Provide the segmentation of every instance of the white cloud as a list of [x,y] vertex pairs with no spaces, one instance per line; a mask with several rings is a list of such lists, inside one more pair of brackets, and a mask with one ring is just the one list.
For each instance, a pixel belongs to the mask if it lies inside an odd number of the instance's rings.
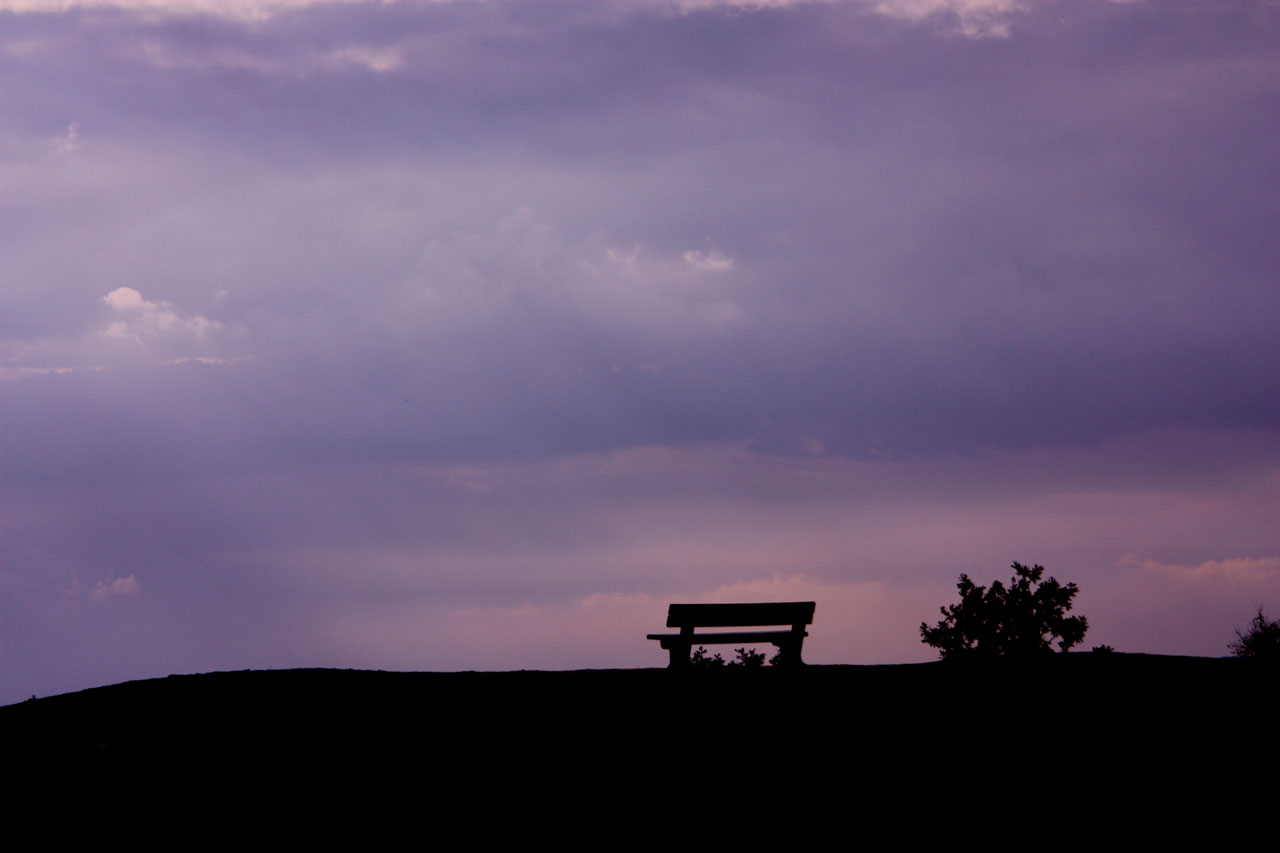
[[73,372],[76,368],[67,366],[49,367],[29,367],[0,365],[0,381],[8,381],[20,379],[32,376],[39,376],[53,374],[65,374]]
[[[136,11],[187,14],[204,14],[243,20],[263,20],[278,13],[324,3],[361,3],[369,0],[0,0],[0,11],[25,12],[63,12],[78,8],[112,8]],[[384,0],[373,0],[380,4]]]
[[[297,70],[280,59],[257,55],[251,52],[232,47],[219,46],[195,50],[186,45],[177,45],[159,40],[145,40],[131,46],[133,58],[140,62],[162,69],[231,69],[266,74],[278,73],[288,70]],[[124,46],[123,50],[130,51],[130,46]]]
[[251,354],[226,358],[210,356],[184,356],[170,359],[165,363],[172,364],[184,364],[193,362],[206,365],[232,365],[254,360],[256,356]]
[[[834,5],[860,5],[884,16],[915,23],[941,18],[953,21],[956,34],[971,38],[1006,37],[1010,34],[1009,18],[1029,7],[1032,0],[632,0],[635,7],[665,9],[681,13],[719,7],[729,7],[742,10],[773,9],[824,2]],[[154,13],[211,15],[235,20],[262,21],[281,13],[321,4],[383,5],[389,0],[0,0],[0,11],[27,12],[61,12],[76,8],[106,7]],[[361,55],[357,49],[352,55],[333,58],[342,62],[355,61],[377,71],[385,71],[398,66],[398,57]],[[426,2],[448,2],[444,0],[422,0]]]
[[132,288],[120,287],[107,294],[103,299],[109,306],[119,311],[142,310],[147,303],[142,298],[140,292]]
[[128,596],[135,596],[141,592],[141,583],[131,574],[126,577],[116,577],[109,581],[99,581],[91,592],[90,597],[95,600],[100,600],[113,597]]
[[585,307],[606,312],[629,323],[692,333],[704,331],[727,331],[750,324],[751,317],[722,286],[713,286],[701,273],[710,271],[722,273],[732,269],[732,260],[718,253],[684,252],[680,259],[651,252],[639,245],[625,250],[605,248],[600,258],[592,259],[589,250],[579,266],[590,274],[577,296]]
[[100,602],[115,598],[137,596],[141,591],[141,584],[134,574],[123,577],[118,576],[105,580],[100,580],[90,588],[78,580],[73,580],[66,594],[72,598],[85,597],[94,602]]
[[972,38],[1008,37],[1010,33],[1010,20],[1015,14],[1027,10],[1030,0],[867,0],[874,12],[884,16],[915,23],[939,19],[953,21],[956,34]]
[[[753,322],[733,277],[724,274],[733,267],[732,259],[717,251],[668,253],[641,245],[619,246],[608,234],[597,232],[573,243],[562,238],[556,228],[527,207],[501,219],[491,230],[461,233],[431,241],[422,251],[415,274],[405,278],[385,310],[385,322],[393,328],[415,327],[445,330],[491,322],[518,299],[590,319],[604,328],[635,333],[654,333],[668,339],[732,332]],[[650,367],[661,362],[645,359]]]
[[223,323],[200,314],[183,313],[169,302],[147,299],[134,287],[118,287],[96,300],[105,318],[100,324],[86,328],[79,334],[0,341],[0,382],[20,380],[44,376],[104,371],[120,356],[130,358],[142,353],[170,364],[197,362],[209,365],[229,365],[251,360],[255,355],[247,353],[227,353],[220,350],[227,344],[244,338],[244,328],[233,324],[229,329]]
[[725,272],[732,271],[734,267],[734,259],[716,250],[706,252],[690,250],[683,254],[684,261],[692,267],[700,271],[717,272]]
[[360,67],[380,73],[390,72],[402,66],[404,62],[404,56],[398,49],[391,47],[378,48],[360,45],[353,45],[331,51],[326,57],[326,63],[329,67],[338,68],[353,66]]
[[50,142],[50,147],[55,151],[62,153],[71,153],[78,149],[80,145],[78,138],[79,132],[79,124],[71,121],[68,125],[65,133],[53,138]]
[[146,40],[120,48],[131,52],[134,59],[160,69],[232,69],[264,74],[306,74],[320,70],[339,71],[353,67],[383,73],[396,70],[404,64],[404,55],[398,47],[351,44],[327,50],[314,50],[286,59],[229,46],[206,46],[200,49],[184,44],[175,44],[160,40]]
[[1185,584],[1201,583],[1213,580],[1221,580],[1231,584],[1242,583],[1252,584],[1262,582],[1280,573],[1280,557],[1242,557],[1206,561],[1196,565],[1189,565],[1166,563],[1152,559],[1143,559],[1134,554],[1128,554],[1119,561],[1121,565],[1139,568],[1144,572],[1167,576]]
[[205,341],[213,332],[222,329],[222,324],[198,314],[187,317],[181,316],[169,302],[146,300],[135,288],[119,287],[102,297],[102,302],[122,318],[111,321],[103,333],[111,338],[133,340],[141,343],[148,339],[167,337],[187,337]]

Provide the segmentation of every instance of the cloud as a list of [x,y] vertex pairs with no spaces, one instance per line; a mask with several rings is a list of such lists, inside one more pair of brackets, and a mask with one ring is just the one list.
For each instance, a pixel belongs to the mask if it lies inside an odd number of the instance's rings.
[[139,291],[129,287],[119,287],[102,297],[102,302],[116,314],[122,315],[122,319],[111,321],[103,332],[109,338],[132,340],[142,344],[148,339],[182,337],[203,341],[223,328],[222,324],[198,314],[185,317],[181,316],[169,302],[145,300]]
[[67,595],[72,598],[84,597],[93,602],[102,602],[115,598],[123,598],[134,597],[140,594],[142,587],[134,574],[126,576],[118,576],[105,580],[99,580],[91,587],[86,586],[77,578],[73,578],[67,590]]
[[[167,360],[242,358],[231,343],[240,329],[273,358],[241,399],[295,399],[297,411],[333,412],[336,421],[297,427],[274,417],[256,428],[444,453],[720,441],[746,441],[777,452],[870,455],[1094,442],[1156,426],[1272,426],[1277,414],[1263,366],[1275,362],[1272,205],[1253,176],[1271,168],[1274,131],[1256,124],[1256,104],[1274,101],[1274,83],[1249,71],[1250,40],[1187,64],[1158,51],[1118,59],[1071,52],[1098,43],[1087,15],[1067,49],[1046,62],[1043,42],[985,50],[847,17],[867,38],[848,45],[828,6],[797,5],[777,32],[715,14],[602,20],[567,10],[554,28],[446,7],[398,4],[281,16],[265,24],[178,27],[113,15],[111,45],[151,38],[178,55],[228,47],[286,63],[355,42],[403,48],[404,65],[384,79],[347,65],[322,80],[282,75],[267,106],[202,68],[177,76],[88,48],[104,40],[73,17],[36,28],[58,51],[28,70],[40,91],[28,105],[14,86],[0,94],[20,127],[59,103],[94,130],[94,143],[70,158],[49,157],[46,142],[66,118],[35,134],[40,157],[6,169],[6,281],[0,318],[5,338],[42,344],[5,367],[27,371],[100,364],[142,340]],[[1167,17],[1150,13],[1159,46],[1180,44]],[[1093,133],[1110,157],[1052,140]],[[1210,142],[1234,153],[1215,159],[1212,180],[1197,166]],[[110,313],[107,332],[82,342],[96,306]],[[101,302],[102,282],[128,282],[133,296]],[[617,40],[616,51],[575,51],[604,33]],[[351,399],[374,406],[380,417],[355,418]],[[1185,76],[1161,88],[1170,66]]]
[[141,591],[141,585],[133,574],[126,577],[117,577],[107,581],[99,581],[90,593],[90,598],[94,600],[101,600],[113,597],[129,597],[138,595]]
[[686,263],[697,270],[712,272],[728,272],[733,270],[734,262],[732,258],[714,250],[705,252],[691,250],[683,253],[683,257]]
[[1171,578],[1183,584],[1200,584],[1217,581],[1233,584],[1260,584],[1280,574],[1280,557],[1244,557],[1210,560],[1194,565],[1177,564],[1142,558],[1135,554],[1129,554],[1119,560],[1118,565],[1140,569],[1145,572]]
[[340,67],[348,65],[359,67],[381,73],[393,71],[402,66],[406,60],[401,51],[394,47],[372,47],[356,45],[334,49],[327,56],[328,64],[332,67]]
[[[672,12],[685,13],[725,8],[741,11],[781,10],[814,5],[848,6],[868,9],[875,14],[909,23],[918,23],[939,20],[949,22],[951,33],[971,38],[1008,37],[1011,31],[1011,20],[1017,13],[1026,11],[1037,0],[621,0],[610,6],[622,10],[637,10],[653,13]],[[215,16],[236,21],[257,22],[266,21],[282,13],[304,10],[316,5],[385,6],[389,0],[0,0],[0,10],[22,13],[43,12],[64,12],[75,9],[110,8],[154,14]],[[400,64],[398,59],[366,55],[360,61],[375,70],[387,70]],[[474,0],[420,0],[425,5],[463,5]]]
[[118,311],[143,311],[149,308],[154,310],[158,307],[153,303],[148,303],[143,300],[139,292],[131,288],[120,287],[103,297],[103,301],[109,306]]
[[1011,34],[1011,20],[1015,14],[1028,10],[1032,0],[866,0],[871,8],[877,13],[888,17],[917,23],[941,18],[951,23],[956,34],[971,38],[1005,38]]
[[79,125],[76,121],[68,124],[64,134],[59,135],[50,141],[50,145],[52,149],[60,153],[67,154],[75,151],[80,147],[79,136]]
[[286,74],[297,77],[319,73],[340,74],[355,69],[383,74],[395,71],[405,65],[405,54],[399,46],[370,44],[355,42],[339,46],[291,52],[283,56],[275,56],[254,49],[253,45],[240,46],[216,43],[201,45],[174,44],[162,39],[152,38],[130,42],[126,40],[119,48],[123,55],[160,70],[241,71],[264,75]]
[[37,376],[41,376],[53,374],[57,375],[70,373],[77,369],[73,367],[24,367],[0,365],[0,381],[8,381]]
[[148,300],[134,287],[118,287],[99,298],[96,302],[105,309],[109,319],[95,329],[84,329],[78,334],[50,335],[28,339],[16,338],[0,341],[0,381],[101,372],[109,366],[120,367],[121,343],[134,344],[137,350],[160,358],[167,364],[194,362],[209,365],[228,365],[250,360],[255,356],[245,353],[224,355],[207,352],[227,328],[223,323],[200,314],[185,314],[168,302]]
[[0,11],[10,11],[19,13],[64,12],[76,9],[112,8],[138,12],[211,15],[249,21],[265,19],[282,12],[310,7],[318,4],[329,5],[344,3],[351,5],[382,3],[386,0],[0,0]]
[[729,333],[750,323],[750,316],[740,303],[728,277],[703,273],[725,274],[733,270],[733,260],[718,252],[687,252],[677,255],[638,244],[622,247],[608,234],[599,230],[569,241],[556,226],[527,206],[502,217],[489,231],[456,232],[449,238],[432,240],[420,253],[417,271],[399,282],[387,320],[397,326],[422,323],[431,328],[499,328],[511,321],[525,327],[527,318],[576,317],[589,323],[587,335],[612,334],[643,346],[654,338],[664,342],[695,340],[708,333]]

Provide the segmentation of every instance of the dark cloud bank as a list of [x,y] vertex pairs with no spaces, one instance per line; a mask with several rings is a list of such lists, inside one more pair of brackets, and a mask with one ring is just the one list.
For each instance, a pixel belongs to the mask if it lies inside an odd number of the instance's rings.
[[[851,4],[690,11],[574,4],[404,4],[315,7],[251,22],[98,10],[0,16],[0,331],[3,361],[4,699],[168,670],[298,663],[398,666],[603,665],[644,662],[622,636],[599,659],[570,657],[537,619],[499,642],[464,634],[458,608],[501,608],[497,621],[591,597],[697,595],[772,575],[767,565],[722,565],[741,535],[815,584],[925,584],[941,596],[959,570],[994,576],[1009,559],[1049,561],[1131,601],[1093,600],[1114,634],[1155,651],[1219,652],[1241,602],[1275,595],[1278,249],[1277,12],[1266,3],[1047,3],[1010,16],[1008,38],[963,38],[938,19],[904,23]],[[896,611],[905,639],[882,653],[903,660],[921,617],[915,600]],[[1154,601],[1175,613],[1194,597],[1210,608],[1152,628]],[[463,632],[451,649],[447,632],[405,627],[430,618]],[[831,647],[830,660],[869,660],[862,649]],[[914,545],[871,544],[877,526]]]

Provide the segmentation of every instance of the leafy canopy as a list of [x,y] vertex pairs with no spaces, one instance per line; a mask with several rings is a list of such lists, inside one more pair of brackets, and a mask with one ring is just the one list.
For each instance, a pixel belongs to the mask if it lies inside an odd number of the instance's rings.
[[1044,566],[1029,567],[1013,561],[1014,576],[1007,587],[999,581],[993,582],[989,588],[974,584],[966,574],[961,574],[958,585],[961,602],[939,609],[944,618],[933,628],[922,622],[920,628],[923,643],[939,649],[942,658],[987,657],[1002,655],[1028,656],[1051,652],[1055,639],[1063,652],[1082,641],[1087,629],[1087,620],[1081,616],[1066,616],[1079,589],[1073,582],[1063,586],[1052,577],[1042,581]]
[[1229,646],[1234,655],[1241,657],[1267,658],[1273,660],[1280,660],[1280,620],[1271,620],[1266,617],[1263,607],[1259,606],[1246,631],[1235,630],[1236,638]]

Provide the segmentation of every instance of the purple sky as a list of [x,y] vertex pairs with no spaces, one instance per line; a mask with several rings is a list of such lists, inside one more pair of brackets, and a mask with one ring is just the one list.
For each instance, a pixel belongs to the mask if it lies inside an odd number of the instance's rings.
[[1084,647],[1218,656],[1259,604],[1280,613],[1280,195],[1280,12],[1274,2],[1042,2],[1010,0],[851,0],[847,2],[281,2],[0,0],[0,702],[173,672],[300,666],[429,669],[664,666],[665,656],[644,634],[661,628],[669,601],[817,600],[806,658],[815,664],[928,661],[917,627],[953,599],[959,573],[990,583],[1018,559],[1080,586],[1076,610],[1091,620]]

